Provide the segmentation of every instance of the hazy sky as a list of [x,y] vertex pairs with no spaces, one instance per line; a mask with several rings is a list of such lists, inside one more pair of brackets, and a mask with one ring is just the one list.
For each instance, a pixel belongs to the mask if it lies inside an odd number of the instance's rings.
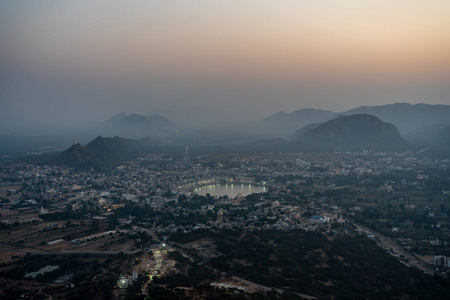
[[245,119],[256,120],[282,110],[287,112],[308,107],[340,111],[363,105],[377,105],[398,102],[441,104],[450,104],[450,1],[440,0],[246,0],[200,1],[196,0],[74,1],[0,1],[0,126],[6,130],[21,126],[28,128],[39,125],[72,124],[78,121],[101,121],[119,112],[151,114],[158,112],[180,123],[202,120],[221,124]]

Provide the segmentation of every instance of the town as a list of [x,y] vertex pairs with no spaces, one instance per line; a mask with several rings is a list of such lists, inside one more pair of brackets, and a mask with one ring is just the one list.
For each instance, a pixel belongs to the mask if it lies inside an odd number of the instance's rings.
[[[405,269],[416,268],[425,276],[447,277],[450,270],[450,205],[450,161],[446,159],[433,159],[419,153],[408,152],[392,154],[363,151],[329,154],[271,154],[183,155],[149,154],[127,162],[108,172],[81,170],[60,166],[21,163],[4,165],[0,174],[1,226],[0,237],[0,276],[4,286],[2,296],[33,299],[66,298],[80,289],[97,294],[102,289],[117,299],[127,299],[135,295],[157,299],[158,290],[182,275],[204,283],[217,290],[242,294],[273,293],[272,287],[222,263],[226,245],[221,245],[218,236],[235,232],[254,234],[270,232],[325,235],[330,240],[338,238],[363,238],[400,262]],[[313,299],[327,295],[304,290],[277,287],[275,294],[290,293],[294,297]],[[237,192],[224,195],[213,194],[219,188]]]

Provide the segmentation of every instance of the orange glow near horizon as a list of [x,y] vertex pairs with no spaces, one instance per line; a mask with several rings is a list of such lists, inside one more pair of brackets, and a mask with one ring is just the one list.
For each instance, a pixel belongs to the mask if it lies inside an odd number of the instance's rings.
[[88,74],[101,77],[107,74],[134,77],[166,75],[181,76],[241,78],[283,79],[302,78],[350,78],[366,76],[370,79],[392,77],[428,78],[433,76],[442,77],[450,75],[450,1],[421,0],[401,1],[350,0],[332,1],[294,1],[282,0],[276,1],[216,1],[207,4],[195,0],[189,5],[173,0],[166,4],[157,4],[145,1],[133,3],[124,3],[113,1],[109,5],[87,4],[83,1],[78,4],[59,4],[11,24],[7,37],[6,56],[13,62],[30,65],[39,68],[68,70],[76,74]]

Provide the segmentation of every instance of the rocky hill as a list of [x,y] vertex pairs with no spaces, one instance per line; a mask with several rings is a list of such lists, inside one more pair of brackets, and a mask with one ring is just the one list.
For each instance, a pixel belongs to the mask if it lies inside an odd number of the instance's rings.
[[152,139],[148,138],[140,140],[135,140],[116,137],[111,138],[99,136],[85,146],[81,146],[78,142],[73,145],[59,155],[54,162],[58,164],[62,164],[81,169],[88,169],[92,168],[98,170],[106,170],[116,165],[122,161],[135,158],[140,154],[147,152],[154,146],[154,142]]
[[401,137],[397,128],[393,125],[382,121],[378,118],[374,116],[366,114],[358,114],[349,116],[342,116],[317,126],[311,126],[309,130],[300,129],[299,132],[295,133],[291,144],[296,150],[315,151],[344,151],[363,150],[388,151],[397,151],[404,150],[408,147],[408,143]]

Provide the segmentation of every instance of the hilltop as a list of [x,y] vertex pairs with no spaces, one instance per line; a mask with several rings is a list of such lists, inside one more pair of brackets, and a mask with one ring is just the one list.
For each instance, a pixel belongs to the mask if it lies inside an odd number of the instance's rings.
[[156,143],[150,138],[136,140],[121,138],[116,136],[111,138],[99,136],[83,147],[77,142],[59,155],[54,162],[60,164],[82,169],[88,169],[92,168],[98,170],[105,170],[110,168],[122,161],[135,158],[138,155],[150,150]]
[[425,130],[428,132],[433,128],[437,130],[429,133],[437,135],[440,129],[450,125],[450,120],[448,117],[450,114],[450,105],[432,105],[420,103],[419,104],[397,103],[378,106],[363,106],[355,108],[339,113],[327,110],[307,109],[303,109],[297,110],[289,114],[284,112],[279,112],[261,121],[261,126],[270,125],[273,129],[286,134],[291,134],[297,130],[307,125],[314,123],[322,123],[333,119],[341,115],[369,114],[377,117],[384,122],[390,123],[396,126],[402,136],[412,141],[422,139],[420,132]]
[[310,126],[311,129],[305,130],[300,129],[299,132],[295,133],[291,145],[300,150],[321,151],[338,151],[371,150],[386,151],[403,150],[407,148],[408,144],[400,135],[398,130],[393,124],[385,123],[375,116],[364,114],[359,114],[348,116],[342,116],[317,126]]

